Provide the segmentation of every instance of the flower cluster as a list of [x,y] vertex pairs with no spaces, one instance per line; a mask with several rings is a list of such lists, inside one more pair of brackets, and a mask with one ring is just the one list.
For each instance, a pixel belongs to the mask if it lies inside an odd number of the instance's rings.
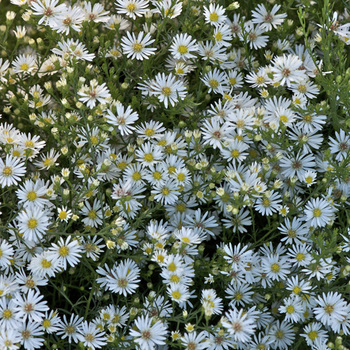
[[350,136],[349,103],[350,71],[347,66],[350,34],[349,16],[342,1],[328,2],[314,2],[292,1],[279,4],[251,1],[247,6],[219,1],[122,0],[110,1],[2,0],[0,34],[0,114],[0,349],[80,348],[93,349],[195,349],[222,350],[345,349],[350,346],[349,256]]

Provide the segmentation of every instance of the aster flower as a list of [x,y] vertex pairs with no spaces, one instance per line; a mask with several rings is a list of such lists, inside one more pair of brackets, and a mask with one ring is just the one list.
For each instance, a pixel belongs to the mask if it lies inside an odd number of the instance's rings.
[[42,24],[51,26],[51,27],[55,25],[55,16],[56,16],[66,10],[66,6],[65,4],[61,4],[57,5],[59,1],[60,0],[38,0],[30,2],[30,6],[33,11],[34,11],[33,14],[37,16],[41,16],[41,17],[38,23],[39,25]]
[[146,0],[118,0],[116,1],[117,13],[126,15],[134,20],[138,17],[142,17],[149,10],[148,7],[148,1]]
[[18,317],[24,322],[28,319],[28,322],[41,322],[44,316],[44,312],[49,310],[48,305],[47,307],[47,302],[42,300],[43,296],[38,291],[30,290],[25,295],[17,294],[14,299],[14,303],[16,304],[16,309],[18,313]]
[[334,213],[336,210],[336,208],[332,207],[327,200],[319,198],[311,198],[305,205],[304,215],[304,219],[307,225],[315,227],[325,227],[328,222],[334,218]]
[[85,14],[85,20],[90,21],[97,23],[106,23],[110,19],[109,12],[110,11],[105,11],[103,5],[97,3],[93,5],[92,5],[90,1],[85,1],[83,4],[83,8],[82,8]]
[[130,32],[126,32],[126,38],[125,36],[121,38],[122,43],[121,45],[124,53],[126,54],[128,58],[135,59],[139,60],[148,59],[150,55],[154,55],[157,48],[147,48],[146,46],[150,45],[156,40],[151,38],[150,33],[144,34],[142,30],[136,37],[134,33],[130,34]]
[[287,55],[283,54],[285,55],[276,57],[273,61],[273,65],[271,69],[274,74],[273,80],[280,83],[282,85],[287,85],[287,87],[291,87],[291,83],[298,82],[306,78],[304,71],[298,69],[302,64],[302,62],[298,56],[291,54]]
[[98,329],[97,325],[92,322],[89,322],[85,321],[80,324],[79,331],[77,337],[84,345],[85,346],[93,350],[98,349],[102,347],[107,344],[107,338],[104,331],[99,329]]
[[0,348],[8,350],[15,350],[19,349],[19,344],[21,340],[21,338],[20,334],[17,329],[12,329],[4,330],[4,331],[0,333]]
[[176,80],[176,76],[171,73],[167,76],[163,73],[159,73],[155,76],[155,80],[152,86],[152,90],[151,95],[158,97],[159,101],[164,103],[165,108],[168,108],[169,102],[173,108],[180,98],[182,101],[186,95],[186,89],[184,85],[180,80]]
[[276,14],[276,12],[280,9],[281,5],[275,4],[270,12],[267,10],[264,4],[260,4],[258,5],[257,6],[257,10],[253,10],[252,13],[252,18],[253,16],[252,22],[256,24],[259,24],[264,30],[269,31],[273,29],[271,28],[277,28],[277,26],[281,25],[286,17],[287,17],[287,13],[280,14]]
[[79,245],[78,240],[71,240],[72,236],[68,236],[68,237],[65,241],[61,236],[57,244],[53,243],[49,250],[49,254],[54,258],[52,259],[57,260],[64,269],[67,269],[67,264],[73,267],[79,263],[81,257],[82,249]]
[[28,208],[20,212],[16,219],[18,223],[18,227],[20,231],[23,235],[23,239],[26,239],[30,241],[38,242],[43,236],[46,232],[48,228],[49,224],[49,219],[48,212],[44,210],[40,207],[34,206],[36,207]]
[[54,20],[51,26],[55,30],[59,33],[64,33],[62,34],[68,35],[71,29],[78,32],[82,29],[82,23],[85,18],[85,14],[80,6],[65,6],[54,18]]
[[138,113],[133,111],[131,107],[129,105],[125,110],[125,107],[120,103],[116,105],[116,115],[110,110],[108,108],[107,113],[109,113],[105,116],[106,118],[108,123],[112,125],[117,126],[122,136],[131,134],[135,128],[136,127],[132,126],[139,117]]
[[204,8],[204,13],[205,21],[210,24],[214,26],[217,26],[226,21],[227,17],[225,14],[225,9],[220,5],[216,5],[212,3],[210,3],[208,9],[205,5]]
[[41,348],[44,343],[44,338],[40,337],[40,336],[44,335],[44,333],[40,324],[35,322],[30,322],[32,323],[22,323],[18,328],[19,334],[20,332],[21,339],[20,343],[23,345],[24,349],[34,349]]
[[120,294],[126,296],[135,292],[135,290],[139,287],[138,282],[140,282],[140,270],[134,261],[128,259],[123,261],[117,266],[111,270],[110,276],[108,277],[108,281],[107,285],[108,289],[115,293]]
[[78,99],[86,104],[89,109],[93,109],[98,101],[100,103],[104,105],[111,96],[109,92],[109,90],[106,86],[106,82],[100,85],[99,86],[97,80],[94,79],[90,81],[90,86],[86,85],[85,85],[78,91],[78,95],[82,97]]
[[313,309],[314,314],[316,319],[326,326],[332,326],[335,320],[341,321],[347,316],[346,307],[347,303],[341,296],[338,292],[330,292],[326,293],[322,293],[322,296],[318,296],[317,301],[318,306]]
[[243,32],[240,37],[240,38],[243,42],[245,37],[246,39],[249,43],[250,48],[253,49],[257,50],[266,46],[268,42],[268,36],[264,35],[263,35],[266,31],[262,26],[258,25],[254,26],[255,25],[251,22],[246,22],[244,26],[244,28],[245,36]]
[[152,319],[148,315],[144,316],[140,315],[135,321],[135,329],[131,327],[130,334],[134,338],[134,342],[138,345],[140,349],[145,350],[154,350],[157,345],[164,345],[167,333],[168,333],[167,328],[163,323],[159,320],[152,324]]
[[339,132],[335,132],[335,140],[333,137],[329,137],[330,142],[329,143],[331,154],[335,155],[335,160],[340,161],[347,158],[349,156],[350,144],[350,136],[343,130],[341,128]]
[[42,208],[49,203],[48,199],[44,198],[47,192],[47,189],[43,181],[41,180],[34,182],[31,180],[26,180],[16,192],[17,196],[19,200],[19,204],[23,205],[24,208],[34,209],[36,207]]
[[66,60],[68,60],[68,56],[70,59],[74,58],[78,60],[92,61],[95,56],[94,54],[90,54],[83,43],[79,42],[78,40],[68,39],[67,40],[59,42],[58,43],[59,49],[55,48],[51,50],[56,55],[60,56]]
[[180,33],[182,34],[178,34],[173,38],[172,43],[171,47],[170,45],[170,50],[174,58],[178,59],[187,60],[196,57],[190,52],[197,52],[198,48],[198,45],[196,44],[196,40],[192,40],[192,36],[187,34],[188,33]]
[[181,342],[184,347],[184,349],[188,350],[193,349],[199,350],[202,349],[207,349],[207,341],[206,336],[207,338],[207,333],[204,331],[200,332],[198,335],[196,331],[189,333],[185,333],[181,338]]
[[68,338],[68,342],[71,344],[72,340],[76,343],[78,343],[80,338],[80,334],[78,332],[80,331],[81,325],[83,321],[83,317],[79,317],[79,316],[72,313],[69,322],[67,319],[66,315],[63,315],[62,323],[60,324],[60,328],[57,332],[56,334],[62,338],[60,339],[63,339]]
[[221,320],[222,325],[224,326],[233,337],[235,341],[238,341],[243,343],[247,343],[251,338],[254,332],[256,327],[255,320],[249,317],[247,313],[243,313],[243,309],[239,310],[233,309],[225,313],[225,318]]

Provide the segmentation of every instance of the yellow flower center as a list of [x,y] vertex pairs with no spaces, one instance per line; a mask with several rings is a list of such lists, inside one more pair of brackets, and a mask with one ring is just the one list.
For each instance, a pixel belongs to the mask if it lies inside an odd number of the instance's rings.
[[132,3],[129,3],[126,7],[129,12],[133,13],[136,9],[136,5]]
[[147,162],[152,162],[154,159],[153,155],[150,153],[148,153],[144,155],[144,160]]
[[180,277],[176,275],[172,275],[170,278],[170,281],[173,283],[179,283],[180,281]]
[[163,90],[162,91],[163,95],[168,96],[172,95],[171,94],[171,89],[169,87],[165,87],[161,89]]
[[288,305],[290,306],[286,306],[288,307],[286,309],[287,313],[291,314],[289,313],[293,313],[295,309],[294,308],[292,305]]
[[20,65],[20,69],[23,71],[27,71],[29,69],[29,65],[25,63],[24,63]]
[[46,328],[50,327],[51,325],[51,324],[50,320],[46,319],[45,319],[42,324],[43,327]]
[[161,173],[157,171],[156,170],[153,174],[153,178],[157,180],[160,180],[161,178]]
[[46,259],[43,259],[41,262],[41,266],[45,268],[50,268],[52,264],[50,263],[52,262]]
[[184,181],[185,179],[185,174],[181,173],[180,172],[177,176],[177,179],[180,181]]
[[211,79],[210,81],[209,79],[209,84],[211,88],[215,88],[218,87],[219,84],[217,80],[213,79]]
[[58,252],[60,256],[64,257],[68,255],[69,253],[69,248],[67,246],[63,246],[61,247],[60,247]]
[[307,334],[309,338],[313,341],[316,339],[318,335],[317,331],[311,331]]
[[5,319],[10,319],[12,316],[12,311],[8,309],[5,309],[3,312],[2,318],[3,317]]
[[90,210],[88,213],[88,217],[91,219],[95,219],[97,217],[96,212],[95,210]]
[[174,262],[171,262],[168,266],[168,270],[173,272],[174,271],[176,270],[176,264],[175,266]]
[[299,85],[297,89],[299,92],[304,93],[307,91],[307,87],[304,85]]
[[29,229],[35,229],[38,225],[38,221],[35,219],[33,218],[29,220],[27,224]]
[[182,294],[178,291],[174,291],[173,293],[172,291],[172,297],[175,299],[180,299],[181,295]]
[[150,137],[154,135],[155,133],[154,129],[147,128],[144,132],[147,137]]
[[305,254],[301,253],[298,253],[296,256],[296,260],[298,261],[302,261],[305,257]]
[[313,209],[313,216],[316,217],[320,217],[322,215],[322,211],[318,208],[314,208],[316,209]]
[[237,158],[240,154],[241,153],[237,150],[233,150],[231,151],[231,155],[233,158]]
[[92,136],[91,135],[90,140],[92,144],[93,145],[97,145],[98,143],[98,138],[96,136]]
[[184,54],[188,52],[188,48],[184,45],[180,45],[178,48],[178,52],[181,54]]
[[284,115],[283,115],[281,116],[280,117],[280,121],[284,123],[288,122],[288,117]]
[[31,191],[27,193],[27,199],[30,201],[34,201],[37,197],[37,195],[35,191]]
[[219,17],[217,13],[213,12],[215,13],[211,13],[209,17],[210,21],[215,22],[217,21]]
[[4,167],[3,171],[2,171],[4,176],[11,176],[13,172],[12,173],[12,168],[7,166],[8,167]]
[[301,292],[301,288],[299,286],[295,286],[293,289],[293,293],[295,294],[299,294]]
[[219,32],[218,31],[215,35],[216,42],[217,41],[221,41],[223,37],[221,33]]
[[331,314],[334,310],[334,306],[330,304],[327,304],[324,308],[325,312],[329,314]]
[[142,51],[143,47],[143,45],[139,43],[135,43],[134,45],[133,43],[133,49],[135,52],[139,52]]
[[67,212],[63,210],[59,213],[59,217],[62,221],[63,220],[67,218]]
[[138,172],[134,172],[136,173],[132,174],[132,179],[135,181],[137,181],[141,179],[141,174]]
[[182,239],[181,239],[183,242],[188,244],[189,242],[190,244],[190,239],[187,237],[182,237]]
[[276,263],[275,263],[271,265],[271,271],[275,273],[280,271],[280,265]]

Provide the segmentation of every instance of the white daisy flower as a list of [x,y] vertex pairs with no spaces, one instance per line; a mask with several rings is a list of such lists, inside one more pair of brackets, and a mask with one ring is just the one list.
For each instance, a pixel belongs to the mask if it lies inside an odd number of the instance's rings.
[[107,277],[108,281],[107,286],[109,290],[115,293],[124,295],[125,297],[129,294],[133,294],[138,287],[139,287],[138,282],[140,282],[140,269],[135,262],[130,259],[126,259],[128,260],[123,260],[120,264],[111,270],[111,274]]
[[85,321],[81,323],[79,328],[79,332],[77,336],[80,341],[83,342],[84,346],[85,346],[92,350],[98,349],[102,347],[107,344],[107,338],[104,330],[100,330],[95,323]]
[[49,220],[48,212],[42,208],[38,207],[31,208],[27,208],[26,210],[22,210],[18,215],[16,219],[18,223],[18,227],[19,231],[23,234],[23,239],[36,242],[39,242],[45,233],[46,233],[50,223]]
[[83,4],[83,8],[82,8],[85,14],[85,20],[88,21],[92,21],[96,23],[105,23],[109,21],[110,17],[109,15],[109,11],[105,11],[103,5],[97,3],[93,5],[92,5],[90,1],[85,1]]
[[341,321],[347,316],[346,308],[347,304],[346,302],[338,292],[330,292],[326,293],[322,293],[322,296],[318,296],[317,301],[318,306],[313,308],[313,310],[316,319],[320,321],[323,325],[328,326],[332,326],[336,320]]
[[178,198],[180,194],[179,190],[179,186],[177,182],[173,179],[170,178],[161,183],[155,184],[154,187],[151,192],[154,197],[154,199],[162,204],[166,205],[175,203]]
[[108,114],[104,116],[106,117],[108,123],[118,128],[120,133],[122,136],[131,134],[136,127],[132,126],[139,117],[138,113],[132,110],[132,109],[129,105],[126,109],[120,102],[116,106],[116,116],[109,108],[107,111]]
[[155,80],[152,84],[152,90],[151,95],[158,97],[159,101],[164,103],[165,108],[168,108],[169,102],[173,108],[180,98],[182,101],[186,95],[186,89],[182,81],[176,79],[178,78],[171,73],[167,76],[163,73],[159,73],[155,76]]
[[90,226],[91,227],[97,227],[101,225],[103,221],[102,218],[102,211],[101,206],[99,201],[95,198],[92,207],[91,204],[87,201],[85,201],[83,207],[80,212],[86,217],[82,219],[82,222],[86,225]]
[[217,5],[210,3],[208,9],[205,5],[203,8],[204,8],[204,15],[206,23],[208,23],[214,26],[217,26],[226,21],[227,17],[225,14],[225,8],[222,6],[217,4]]
[[60,328],[58,332],[56,334],[61,337],[61,339],[69,338],[68,339],[69,344],[71,344],[72,340],[76,343],[80,342],[79,341],[79,332],[83,321],[83,317],[79,317],[79,316],[72,313],[69,321],[67,320],[66,315],[63,315],[62,323],[60,324]]
[[17,158],[7,154],[4,162],[2,158],[0,158],[0,186],[3,187],[14,185],[17,185],[18,181],[20,181],[21,177],[25,175],[26,172],[26,168],[24,162],[22,162],[20,158]]
[[137,17],[141,17],[146,14],[149,10],[148,5],[148,1],[146,0],[116,0],[117,13],[120,14],[124,14],[133,19],[134,21]]
[[334,218],[334,214],[337,208],[332,207],[328,201],[324,199],[318,198],[312,198],[305,204],[304,214],[303,218],[308,226],[317,227],[325,227],[328,222]]
[[151,38],[151,36],[148,32],[145,36],[143,31],[140,31],[136,37],[134,33],[130,34],[130,32],[126,32],[126,38],[124,35],[121,40],[123,44],[121,44],[124,54],[126,54],[128,58],[135,59],[139,60],[148,59],[150,55],[154,55],[157,48],[147,48],[146,46],[150,45],[156,40]]
[[158,345],[164,345],[168,331],[166,326],[159,320],[153,323],[151,317],[150,319],[148,315],[144,316],[142,315],[136,318],[134,325],[135,327],[131,328],[130,332],[130,336],[134,337],[134,342],[137,343],[140,349],[147,350],[152,350]]
[[11,259],[13,259],[14,251],[13,247],[5,240],[0,239],[0,266],[1,268],[5,268],[10,265],[11,265]]
[[198,46],[196,43],[196,39],[192,40],[192,36],[187,34],[188,33],[182,33],[180,34],[176,34],[172,41],[172,46],[171,44],[170,50],[174,58],[178,59],[187,60],[193,58],[197,57],[191,53],[196,53],[198,50]]
[[85,18],[85,14],[80,6],[65,6],[60,12],[60,13],[55,16],[52,24],[52,28],[58,32],[63,34],[68,35],[71,29],[78,32],[81,30],[83,22]]
[[252,18],[253,16],[252,22],[256,24],[259,24],[264,30],[269,31],[273,29],[271,28],[277,28],[277,26],[281,25],[286,17],[287,17],[287,13],[280,14],[276,14],[276,12],[280,9],[281,5],[277,4],[274,5],[271,11],[267,10],[264,4],[261,4],[257,5],[257,10],[253,10],[252,13]]
[[248,343],[255,331],[256,323],[254,319],[249,317],[250,316],[246,313],[243,314],[244,310],[242,309],[238,311],[235,307],[234,309],[229,311],[225,313],[225,318],[222,318],[221,321],[222,324],[228,331],[233,337],[235,341],[238,341],[244,343]]
[[49,252],[44,252],[42,253],[37,255],[33,257],[29,264],[29,269],[34,276],[43,277],[51,277],[55,276],[57,272],[61,270],[61,266],[59,262],[56,260],[54,260],[52,256],[50,256]]
[[19,334],[20,332],[21,339],[20,343],[23,345],[24,349],[35,349],[42,348],[42,347],[44,343],[44,337],[43,339],[44,332],[40,324],[39,324],[35,322],[30,322],[32,323],[22,323],[18,328]]
[[[17,308],[17,304],[14,299],[15,298],[10,299],[3,297],[1,298],[0,299],[0,329],[5,330],[15,330],[22,322],[20,318],[21,315],[18,312]],[[1,332],[0,332],[0,338],[1,336]]]
[[58,261],[65,270],[67,269],[67,264],[73,267],[79,263],[81,257],[82,249],[79,244],[77,240],[71,240],[72,236],[68,236],[68,237],[65,241],[61,236],[59,240],[58,244],[52,243],[52,245],[49,249],[49,253],[53,258],[53,259]]
[[30,6],[33,11],[34,11],[33,14],[37,16],[41,16],[41,17],[38,23],[39,25],[43,23],[45,25],[54,26],[55,24],[55,16],[56,16],[66,9],[66,5],[65,4],[61,4],[57,5],[59,1],[60,0],[38,0],[30,2]]
[[96,54],[90,54],[83,43],[79,42],[78,40],[68,39],[58,43],[59,49],[54,47],[51,51],[55,54],[65,59],[66,60],[74,58],[78,60],[92,61],[94,59],[95,55]]
[[34,209],[35,207],[42,208],[49,203],[48,199],[44,198],[47,192],[47,189],[43,180],[37,180],[35,183],[31,180],[26,180],[16,192],[17,196],[19,200],[19,204],[26,208],[30,209]]
[[271,69],[274,74],[273,79],[274,82],[277,82],[282,85],[286,85],[290,88],[292,83],[300,81],[307,78],[304,71],[298,69],[302,64],[302,62],[298,56],[290,54],[288,55],[283,54],[285,55],[276,57],[273,61],[273,65]]
[[15,350],[19,349],[19,345],[21,341],[21,336],[17,329],[13,329],[4,330],[0,335],[0,348],[8,350]]
[[207,332],[203,331],[198,334],[196,333],[198,332],[194,331],[190,333],[185,333],[181,338],[181,342],[184,347],[184,349],[188,350],[193,349],[199,350],[202,349],[207,349]]
[[43,297],[38,291],[33,290],[29,290],[24,296],[20,293],[16,294],[14,298],[14,302],[16,305],[16,309],[18,313],[18,316],[24,323],[27,319],[29,323],[34,322],[41,322],[44,317],[44,313],[49,310],[49,308],[46,301],[42,301]]
[[78,92],[79,97],[80,95],[79,101],[86,103],[87,107],[91,109],[93,109],[95,106],[97,102],[103,104],[107,103],[107,98],[108,100],[111,96],[109,90],[106,85],[106,83],[99,85],[98,84],[97,80],[94,79],[90,81],[90,86],[86,85],[83,85]]

